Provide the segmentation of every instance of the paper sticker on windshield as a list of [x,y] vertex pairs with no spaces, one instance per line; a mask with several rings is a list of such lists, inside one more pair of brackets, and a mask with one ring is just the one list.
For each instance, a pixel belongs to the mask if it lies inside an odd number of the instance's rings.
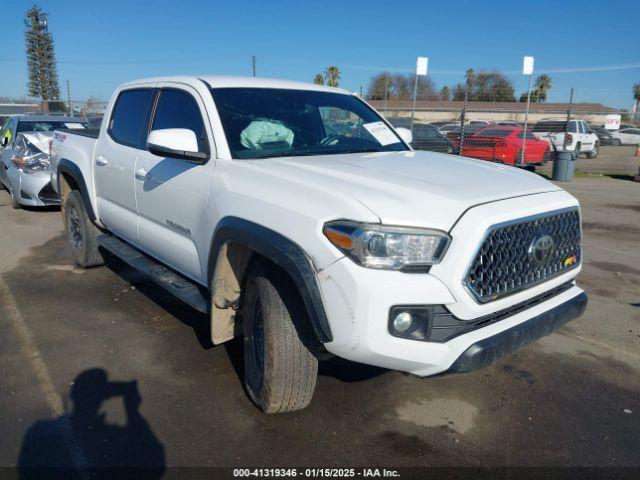
[[393,131],[385,124],[382,121],[363,124],[363,127],[383,146],[395,143],[399,143],[400,141]]
[[85,128],[83,124],[81,123],[66,123],[64,124],[67,129],[83,129]]

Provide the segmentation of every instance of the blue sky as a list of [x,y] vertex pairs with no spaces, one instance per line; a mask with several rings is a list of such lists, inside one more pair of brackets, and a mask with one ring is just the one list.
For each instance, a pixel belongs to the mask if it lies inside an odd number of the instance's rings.
[[[342,69],[342,87],[356,91],[367,86],[369,78],[378,71],[412,71],[417,55],[429,56],[429,73],[438,88],[462,81],[464,69],[498,69],[509,73],[518,94],[526,90],[527,81],[520,73],[523,54],[536,57],[536,71],[549,70],[554,83],[547,101],[568,101],[570,87],[576,88],[575,101],[601,102],[613,107],[628,108],[632,105],[631,87],[640,80],[640,3],[636,1],[464,1],[313,1],[254,1],[128,0],[86,1],[41,0],[37,3],[49,14],[49,26],[55,38],[61,86],[69,79],[74,99],[107,98],[120,82],[147,76],[181,74],[250,74],[250,55],[257,55],[257,75],[306,81],[332,63]],[[0,18],[0,96],[22,96],[26,94],[26,68],[24,58],[24,13],[33,1],[3,0]],[[569,71],[578,68],[611,66],[615,69],[592,71]]]

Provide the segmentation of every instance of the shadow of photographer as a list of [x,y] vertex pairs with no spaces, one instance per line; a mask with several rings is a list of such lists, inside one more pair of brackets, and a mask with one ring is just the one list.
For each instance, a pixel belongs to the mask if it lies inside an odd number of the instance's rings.
[[[164,449],[139,411],[141,400],[136,381],[126,382],[110,382],[104,369],[95,368],[84,371],[77,376],[71,388],[70,396],[73,402],[73,411],[52,420],[39,420],[31,426],[24,438],[18,460],[19,479],[121,478],[152,479],[160,478],[165,470]],[[102,403],[113,398],[122,398],[126,419],[126,425],[109,424],[106,420],[106,414],[101,412]]]

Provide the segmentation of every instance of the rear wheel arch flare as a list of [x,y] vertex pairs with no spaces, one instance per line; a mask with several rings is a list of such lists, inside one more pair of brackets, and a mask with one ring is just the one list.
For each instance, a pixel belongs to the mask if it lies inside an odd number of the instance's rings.
[[72,190],[78,190],[82,198],[87,214],[91,220],[95,222],[97,218],[93,209],[84,177],[78,166],[74,163],[67,159],[63,158],[58,163],[57,174],[59,193],[61,197],[61,204],[64,204],[64,198]]

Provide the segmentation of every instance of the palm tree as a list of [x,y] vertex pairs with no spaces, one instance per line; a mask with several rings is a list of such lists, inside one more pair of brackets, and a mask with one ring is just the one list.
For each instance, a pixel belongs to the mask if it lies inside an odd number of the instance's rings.
[[324,85],[324,77],[321,73],[317,73],[314,77],[313,82],[315,84],[320,85]]
[[470,85],[472,85],[474,78],[475,74],[474,69],[470,68],[468,69],[467,69],[465,73],[466,83]]
[[327,68],[324,73],[327,85],[333,87],[338,87],[341,74],[339,69],[336,65],[332,65]]
[[633,96],[636,102],[635,115],[636,119],[640,118],[640,83],[638,83],[633,86]]
[[539,76],[536,80],[535,84],[536,100],[538,102],[542,102],[546,101],[547,91],[552,87],[552,81],[550,76],[544,74]]

